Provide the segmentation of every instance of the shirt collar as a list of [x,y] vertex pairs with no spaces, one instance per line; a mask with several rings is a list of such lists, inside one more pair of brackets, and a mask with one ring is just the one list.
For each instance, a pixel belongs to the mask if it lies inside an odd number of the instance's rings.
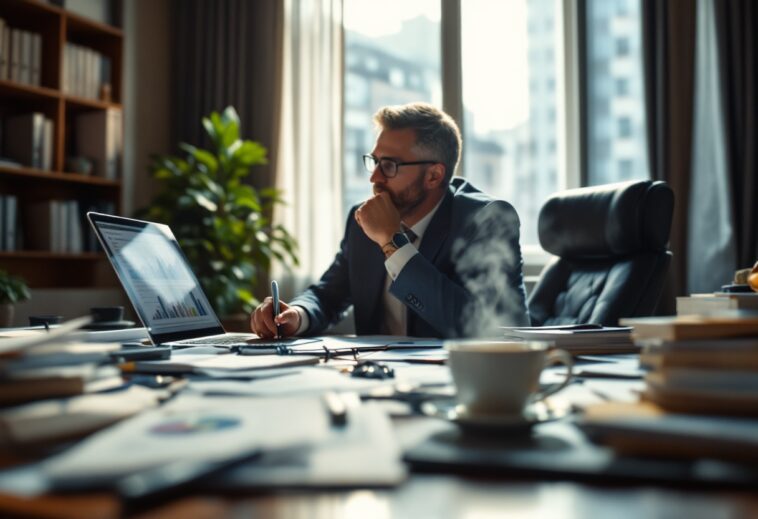
[[418,238],[418,244],[421,240],[432,219],[436,213],[445,197],[443,196],[434,208],[426,215],[413,226],[411,228]]

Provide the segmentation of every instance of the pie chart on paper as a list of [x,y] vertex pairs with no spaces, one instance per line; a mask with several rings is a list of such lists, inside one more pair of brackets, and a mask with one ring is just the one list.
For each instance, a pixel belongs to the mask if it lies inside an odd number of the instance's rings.
[[195,417],[173,418],[162,423],[154,426],[150,430],[151,433],[163,435],[186,435],[208,433],[219,431],[236,427],[240,425],[240,419],[226,416],[202,416],[200,417]]

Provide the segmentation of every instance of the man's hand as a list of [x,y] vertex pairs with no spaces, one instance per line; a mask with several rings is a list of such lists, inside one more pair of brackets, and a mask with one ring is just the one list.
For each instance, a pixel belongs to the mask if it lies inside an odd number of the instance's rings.
[[369,238],[381,247],[389,242],[392,238],[393,234],[399,230],[401,220],[399,212],[393,204],[389,195],[387,192],[382,192],[368,200],[356,210],[355,219]]
[[301,322],[300,315],[296,310],[285,303],[280,301],[280,313],[274,320],[273,311],[273,301],[271,297],[266,297],[262,303],[252,312],[250,322],[252,332],[265,339],[275,338],[277,334],[277,329],[276,325],[279,324],[280,328],[281,337],[287,337],[295,334],[300,326]]

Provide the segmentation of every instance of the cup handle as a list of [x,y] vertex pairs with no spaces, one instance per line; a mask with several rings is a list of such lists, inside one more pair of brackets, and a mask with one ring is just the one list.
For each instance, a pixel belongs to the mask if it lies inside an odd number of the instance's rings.
[[573,360],[571,356],[567,351],[559,349],[555,349],[548,352],[543,368],[557,364],[562,364],[566,366],[567,372],[565,379],[558,383],[552,384],[543,390],[532,395],[531,400],[532,403],[542,400],[566,387],[571,381],[573,377]]

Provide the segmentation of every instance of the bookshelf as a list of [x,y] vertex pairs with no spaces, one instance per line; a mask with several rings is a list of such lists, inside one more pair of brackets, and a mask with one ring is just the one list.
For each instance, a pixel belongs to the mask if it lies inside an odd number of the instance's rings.
[[[2,69],[3,36],[0,31],[0,157],[13,160],[16,164],[0,163],[0,268],[24,277],[32,288],[112,287],[118,284],[103,253],[95,251],[87,227],[80,217],[88,209],[109,209],[119,214],[122,199],[121,161],[123,114],[122,98],[123,32],[118,28],[82,17],[40,0],[1,0],[0,15],[6,30],[12,29],[5,42],[18,43],[19,55],[27,57],[28,76],[23,76],[20,68],[11,74],[10,67],[24,62],[19,60]],[[8,122],[28,114],[43,114],[35,123],[46,119],[42,145],[37,147],[46,159],[30,164],[9,156],[7,142]],[[98,165],[97,159],[72,164],[69,157],[85,157],[80,144],[82,119],[98,119],[102,114],[110,134],[117,127],[116,136],[109,140],[107,146],[117,146],[120,152],[108,157],[108,165]],[[53,225],[60,226],[49,230],[48,235],[58,231],[69,234],[55,245],[36,238],[38,226]],[[79,225],[82,233],[72,238],[69,228]],[[40,218],[39,206],[45,208],[49,214]],[[67,222],[63,224],[54,221],[58,215]],[[23,41],[30,42],[27,56]],[[6,59],[13,60],[12,49]],[[7,198],[14,198],[8,208]]]

